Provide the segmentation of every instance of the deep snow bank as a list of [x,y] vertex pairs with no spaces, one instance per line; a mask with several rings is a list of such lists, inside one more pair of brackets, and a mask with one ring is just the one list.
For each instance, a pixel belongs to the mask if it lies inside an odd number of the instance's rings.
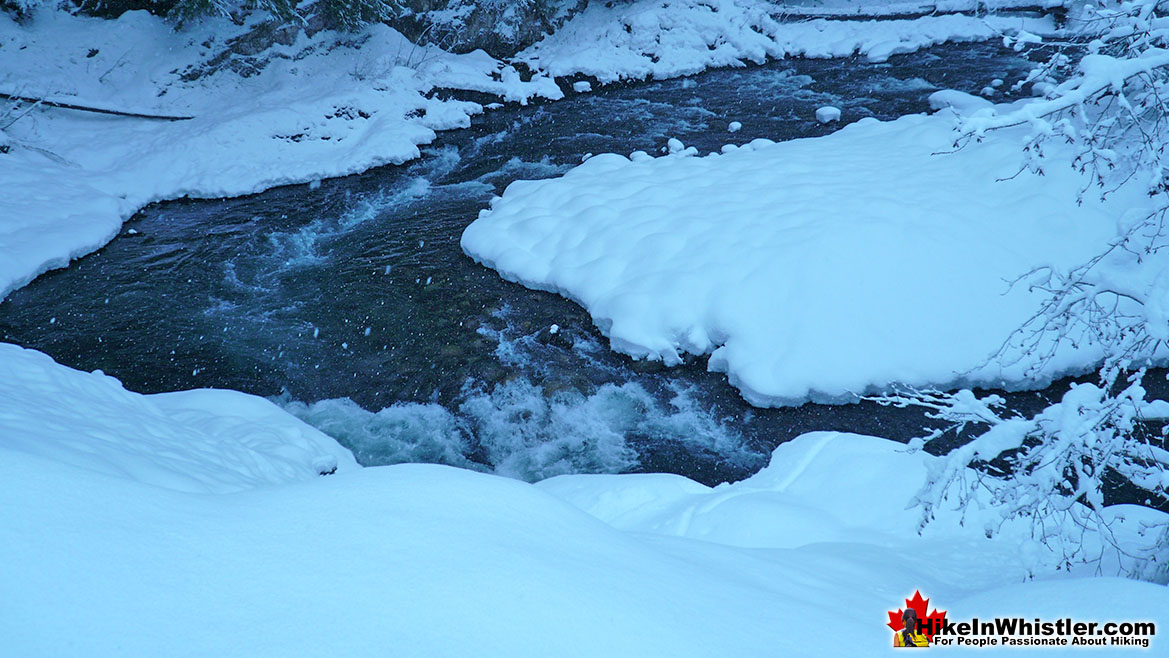
[[[63,11],[41,10],[24,26],[0,13],[0,92],[141,113],[193,116],[192,121],[154,121],[39,107],[6,128],[11,150],[0,154],[0,176],[6,192],[0,200],[0,298],[41,273],[101,247],[115,235],[125,219],[149,202],[186,196],[212,197],[248,194],[278,185],[352,174],[380,165],[418,158],[418,145],[433,141],[436,131],[468,126],[479,104],[426,97],[436,86],[485,92],[522,103],[535,96],[560,97],[560,89],[546,77],[522,83],[516,71],[480,51],[458,56],[413,44],[386,26],[376,25],[355,36],[324,32],[271,46],[262,59],[238,65],[249,75],[237,75],[230,66],[210,66],[229,43],[250,28],[212,19],[181,33],[146,12],[128,12],[116,21],[75,17]],[[8,103],[0,100],[0,116]]]
[[[620,529],[691,538],[748,548],[794,548],[812,543],[866,540],[878,543],[917,534],[916,517],[904,509],[925,479],[929,456],[904,452],[898,444],[879,438],[830,432],[809,433],[776,448],[769,465],[745,481],[709,488],[681,476],[665,474],[603,475],[566,475],[545,480],[535,485]],[[972,537],[979,533],[982,519],[972,517],[964,529],[944,509],[938,523],[926,527],[930,538],[938,534]],[[991,549],[995,544],[987,542],[984,548]]]
[[[0,441],[0,528],[0,578],[5,584],[0,628],[13,655],[342,656],[543,656],[876,655],[892,644],[885,616],[918,588],[956,619],[973,614],[1067,615],[1091,619],[1140,619],[1169,624],[1169,589],[1148,583],[1110,578],[1068,578],[1020,584],[1028,570],[1045,564],[1043,554],[1012,531],[988,541],[976,525],[923,536],[905,530],[913,515],[900,498],[929,457],[899,452],[898,444],[865,437],[820,433],[777,449],[771,468],[744,482],[711,490],[677,476],[563,476],[540,487],[448,467],[420,465],[366,468],[304,482],[216,495],[196,495],[156,488],[130,477],[112,477],[8,448]],[[808,619],[831,619],[831,641],[807,642]],[[860,481],[840,482],[838,467],[867,467]],[[591,512],[596,518],[558,500],[559,496]]]
[[[1169,625],[1169,588],[1131,580],[1092,578],[1094,563],[1055,575],[1056,554],[1031,539],[1027,522],[1007,523],[988,539],[978,509],[961,526],[945,509],[922,536],[914,532],[917,512],[905,504],[934,458],[882,439],[834,433],[811,433],[777,448],[768,467],[746,481],[709,488],[676,475],[563,476],[535,485],[443,466],[415,465],[357,468],[342,448],[265,401],[233,392],[199,391],[149,396],[128,393],[109,377],[72,371],[34,352],[0,345],[0,529],[1,632],[11,655],[45,656],[376,656],[547,656],[874,655],[891,644],[885,616],[919,589],[956,618],[978,614],[1150,620]],[[1113,525],[1118,542],[1135,555],[1150,544],[1133,531],[1165,516],[1152,510],[1127,507]],[[832,641],[807,643],[807,619],[831,619]],[[329,478],[315,475],[323,455],[342,466]],[[1111,552],[1101,569],[1115,572]]]
[[[1060,33],[1052,19],[1046,17],[941,15],[889,20],[791,20],[804,13],[890,15],[967,10],[1006,9],[1021,3],[1007,2],[855,2],[844,1],[777,3],[754,0],[666,0],[659,2],[592,3],[550,35],[518,54],[516,59],[538,70],[557,76],[584,74],[605,82],[630,79],[663,78],[693,74],[712,67],[738,66],[791,56],[823,58],[848,57],[858,53],[878,62],[891,56],[950,41],[974,41]],[[1044,1],[1026,3],[1032,6],[1045,5]]]
[[235,391],[205,389],[146,396],[125,390],[117,380],[99,373],[85,373],[61,366],[39,352],[0,343],[0,446],[7,458],[19,452],[153,485],[190,492],[224,492],[277,483],[316,478],[324,473],[358,468],[351,454],[328,436],[289,415],[267,400]]
[[[901,546],[910,553],[952,550],[955,563],[998,564],[1002,572],[967,575],[971,587],[987,587],[1019,577],[1044,574],[1058,564],[1052,549],[1033,539],[1031,519],[1017,518],[1004,522],[984,491],[976,491],[964,510],[949,499],[935,509],[934,521],[921,527],[920,508],[910,507],[931,468],[936,468],[942,459],[882,438],[836,432],[809,432],[774,449],[769,465],[744,481],[709,487],[673,474],[578,474],[553,477],[535,486],[622,530],[698,540],[730,546],[761,549],[796,549],[811,545],[855,542],[889,548]],[[1107,509],[1118,544],[1132,549],[1131,558],[1154,544],[1156,536],[1141,536],[1141,523],[1165,518],[1165,514],[1146,508],[1120,504]],[[1136,563],[1105,550],[1100,573],[1117,573],[1120,567],[1131,571]],[[1087,554],[1099,555],[1099,537],[1085,534]],[[1157,565],[1146,565],[1148,577],[1156,577]]]
[[1008,353],[1004,362],[984,363],[1034,313],[1043,294],[1008,283],[1038,265],[1072,266],[1097,254],[1115,233],[1119,216],[1148,202],[1133,185],[1101,203],[1090,193],[1077,205],[1078,193],[1090,183],[1066,164],[1067,154],[1053,147],[1042,176],[1022,171],[1018,136],[1006,130],[951,154],[954,137],[948,117],[909,116],[886,124],[868,118],[829,136],[776,144],[762,140],[706,157],[694,157],[674,145],[675,154],[654,159],[644,154],[596,156],[557,179],[515,182],[463,233],[463,250],[509,279],[561,293],[584,305],[617,351],[678,364],[684,353],[711,354],[710,369],[725,372],[749,401],[766,406],[814,398],[843,399],[898,383],[919,386],[968,383],[1021,385],[1089,367],[1101,356],[1093,345],[1063,345],[1033,378],[1027,372],[1040,355]]

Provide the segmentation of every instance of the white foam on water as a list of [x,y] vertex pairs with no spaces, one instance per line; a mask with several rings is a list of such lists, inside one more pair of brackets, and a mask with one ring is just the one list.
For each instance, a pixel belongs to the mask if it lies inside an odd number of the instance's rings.
[[607,383],[590,396],[564,391],[545,396],[542,389],[524,378],[499,384],[489,393],[473,395],[460,405],[459,411],[472,425],[486,458],[496,472],[511,477],[533,481],[568,473],[613,473],[631,470],[638,464],[638,456],[627,440],[636,429],[639,418],[655,412],[652,399],[640,386],[629,384],[619,387]]
[[882,93],[891,94],[907,94],[916,91],[924,91],[937,89],[936,85],[920,77],[914,77],[905,79],[889,76],[875,78],[875,90]]
[[685,387],[679,385],[670,403],[662,403],[639,383],[604,384],[588,395],[574,390],[549,391],[525,378],[516,378],[490,388],[468,386],[455,410],[435,403],[398,403],[376,412],[366,410],[347,398],[323,400],[309,404],[287,400],[277,400],[285,410],[338,440],[365,465],[425,462],[489,471],[530,482],[568,473],[620,473],[636,469],[640,463],[637,446],[668,442],[681,444],[690,452],[712,452],[722,457],[754,461],[760,457],[744,448],[742,436],[702,407]]
[[292,401],[282,402],[284,409],[332,437],[352,451],[359,462],[368,465],[404,463],[440,463],[469,468],[475,467],[465,456],[471,452],[470,437],[458,420],[444,408],[436,404],[400,403],[376,412],[367,411],[347,397],[320,401],[310,404]]
[[507,182],[521,178],[529,180],[547,178],[562,174],[571,169],[571,165],[554,163],[550,157],[546,155],[535,161],[527,161],[515,155],[507,161],[498,169],[481,176],[476,180],[490,182],[500,180]]
[[295,231],[275,232],[268,236],[270,251],[265,257],[283,262],[281,270],[317,265],[327,260],[328,255],[321,252],[322,243],[336,238],[379,216],[388,208],[401,207],[423,198],[430,194],[436,185],[431,181],[438,181],[455,169],[461,160],[457,147],[449,145],[427,150],[427,157],[412,168],[417,173],[398,184],[381,188],[376,193],[357,198],[338,216],[321,216]]
[[336,238],[377,217],[387,208],[411,202],[426,196],[432,187],[430,181],[419,176],[408,180],[404,185],[389,189],[383,189],[375,194],[359,198],[338,216],[320,216],[297,230],[269,233],[268,238],[268,251],[260,257],[264,260],[277,262],[279,266],[271,270],[264,269],[265,274],[319,265],[327,260],[328,256],[321,248],[323,243]]

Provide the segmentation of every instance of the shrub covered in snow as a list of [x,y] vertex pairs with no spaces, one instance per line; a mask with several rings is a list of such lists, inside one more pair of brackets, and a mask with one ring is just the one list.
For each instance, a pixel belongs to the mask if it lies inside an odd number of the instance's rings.
[[[906,398],[886,398],[887,403],[928,405],[957,428],[973,422],[986,428],[973,441],[950,452],[944,465],[935,470],[919,496],[927,521],[946,494],[957,492],[965,505],[977,491],[987,491],[1003,518],[1031,517],[1038,539],[1060,543],[1068,560],[1082,557],[1080,540],[1086,527],[1108,537],[1104,492],[1110,480],[1134,486],[1148,506],[1169,506],[1169,457],[1163,436],[1151,435],[1145,420],[1150,411],[1141,382],[1147,364],[1165,361],[1169,329],[1169,241],[1164,224],[1169,207],[1169,103],[1164,96],[1169,84],[1169,20],[1162,16],[1156,0],[1137,0],[1089,11],[1101,34],[1079,61],[1060,51],[1016,86],[1030,84],[1043,99],[1010,106],[970,108],[960,120],[960,146],[1003,128],[1027,126],[1031,132],[1023,146],[1029,168],[1040,174],[1054,166],[1044,155],[1054,145],[1070,144],[1078,153],[1072,164],[1092,181],[1079,195],[1106,197],[1128,182],[1143,186],[1152,203],[1117,217],[1115,236],[1096,256],[1070,267],[1042,266],[1022,276],[1015,285],[1046,294],[1046,300],[997,355],[1024,355],[1037,370],[1043,368],[1060,345],[1096,345],[1103,355],[1099,383],[1076,386],[1060,400],[1032,418],[1002,415],[996,395],[978,399],[967,390],[950,396],[922,392]],[[1164,577],[1169,553],[1169,527],[1162,525],[1147,529],[1161,535],[1157,551],[1138,557],[1134,569]],[[959,473],[969,465],[981,466],[978,477]],[[1113,548],[1124,554],[1124,546],[1114,541]]]
[[[1135,550],[1116,539],[1110,526],[1116,518],[1106,508],[1106,486],[1122,479],[1147,494],[1144,503],[1162,507],[1169,502],[1169,455],[1161,440],[1149,437],[1145,416],[1160,409],[1164,403],[1148,404],[1139,374],[1118,390],[1087,383],[1075,385],[1057,402],[1032,417],[1006,411],[1003,399],[995,394],[980,398],[967,389],[950,396],[918,392],[911,396],[886,396],[882,402],[898,405],[912,404],[934,408],[933,417],[948,423],[923,439],[933,441],[971,425],[988,428],[930,465],[925,484],[915,499],[922,512],[920,527],[934,520],[940,511],[957,510],[964,515],[987,506],[999,514],[983,527],[988,537],[994,535],[1004,523],[1022,521],[1030,524],[1033,538],[1061,555],[1065,568],[1079,561],[1099,561],[1102,551],[1115,551],[1117,564],[1128,573],[1162,581],[1168,575],[1169,527],[1163,522],[1144,525],[1140,532],[1152,536],[1151,550]],[[1104,543],[1083,544],[1086,535],[1104,538]]]

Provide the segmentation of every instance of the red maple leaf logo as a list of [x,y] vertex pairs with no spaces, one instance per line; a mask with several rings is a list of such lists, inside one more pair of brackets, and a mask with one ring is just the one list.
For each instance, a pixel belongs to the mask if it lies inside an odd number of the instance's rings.
[[[915,591],[914,598],[904,600],[907,607],[915,611],[921,624],[921,631],[931,642],[936,631],[940,629],[945,620],[946,611],[939,611],[935,609],[927,615],[929,600],[922,597],[919,591]],[[904,629],[904,623],[902,619],[904,608],[899,608],[896,612],[888,611],[889,620],[887,624],[893,631],[898,632]]]

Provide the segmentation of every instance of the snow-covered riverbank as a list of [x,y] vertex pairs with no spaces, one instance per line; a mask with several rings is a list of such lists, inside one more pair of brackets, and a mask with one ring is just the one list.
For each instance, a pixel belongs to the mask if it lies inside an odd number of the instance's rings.
[[[991,6],[1006,9],[1023,4],[1034,6],[1055,6],[1059,4],[1001,2],[983,3],[854,2],[837,0],[828,2],[779,4],[749,0],[669,0],[656,3],[593,3],[552,34],[518,54],[516,58],[536,70],[559,76],[582,74],[604,81],[658,79],[694,74],[711,67],[741,66],[784,57],[841,58],[860,55],[876,61],[946,42],[996,40],[1038,40],[1038,36],[1062,33],[1051,16],[944,14],[948,11],[984,11]],[[796,20],[807,14],[846,16],[853,13],[869,16],[910,14],[923,13],[919,18],[883,20]]]
[[[953,619],[1007,615],[1169,622],[1169,589],[1135,580],[1092,577],[1094,564],[1056,575],[1058,556],[1030,538],[1028,521],[1001,527],[988,540],[982,519],[973,510],[962,527],[946,514],[918,536],[917,511],[904,508],[933,457],[902,452],[900,445],[878,438],[830,433],[809,434],[776,450],[771,466],[746,481],[712,489],[674,475],[563,476],[535,485],[443,466],[407,465],[358,469],[339,447],[262,400],[218,391],[145,397],[120,391],[110,379],[73,371],[11,346],[4,349],[3,378],[25,383],[30,392],[22,398],[0,396],[0,433],[23,439],[0,441],[0,474],[6,503],[0,507],[0,581],[5,583],[0,629],[13,656],[269,656],[369,655],[542,656],[877,655],[893,644],[887,618],[919,590]],[[1139,524],[1164,515],[1127,506],[1113,529],[1131,551],[1151,540],[1134,534]],[[809,619],[825,619],[832,632],[809,643]],[[334,475],[318,476],[324,459],[341,464]],[[1115,571],[1111,552],[1101,568]]]
[[116,478],[126,478],[149,485],[196,493],[221,493],[315,478],[321,474],[358,468],[351,454],[331,438],[293,418],[269,401],[234,391],[206,389],[144,396],[124,389],[118,381],[100,373],[84,373],[60,366],[42,353],[0,343],[0,378],[5,382],[0,402],[0,447],[6,455],[27,454]]
[[[404,162],[419,157],[418,146],[434,140],[436,131],[469,126],[471,116],[484,110],[479,104],[431,97],[437,87],[486,92],[507,101],[526,102],[533,97],[560,97],[560,90],[548,77],[522,82],[515,70],[479,51],[460,56],[414,45],[386,26],[372,26],[359,36],[322,32],[310,39],[300,32],[289,44],[276,43],[255,58],[224,49],[255,25],[239,26],[213,20],[182,32],[143,12],[130,12],[115,21],[68,16],[65,12],[40,11],[24,26],[0,14],[0,92],[61,102],[145,113],[195,117],[184,121],[157,121],[38,107],[5,129],[12,144],[0,158],[0,176],[7,188],[0,205],[0,298],[40,274],[105,245],[133,213],[150,202],[181,197],[218,197],[250,194],[276,186],[356,173],[379,165]],[[229,62],[211,65],[218,53],[227,53]],[[232,69],[258,70],[244,77]]]

